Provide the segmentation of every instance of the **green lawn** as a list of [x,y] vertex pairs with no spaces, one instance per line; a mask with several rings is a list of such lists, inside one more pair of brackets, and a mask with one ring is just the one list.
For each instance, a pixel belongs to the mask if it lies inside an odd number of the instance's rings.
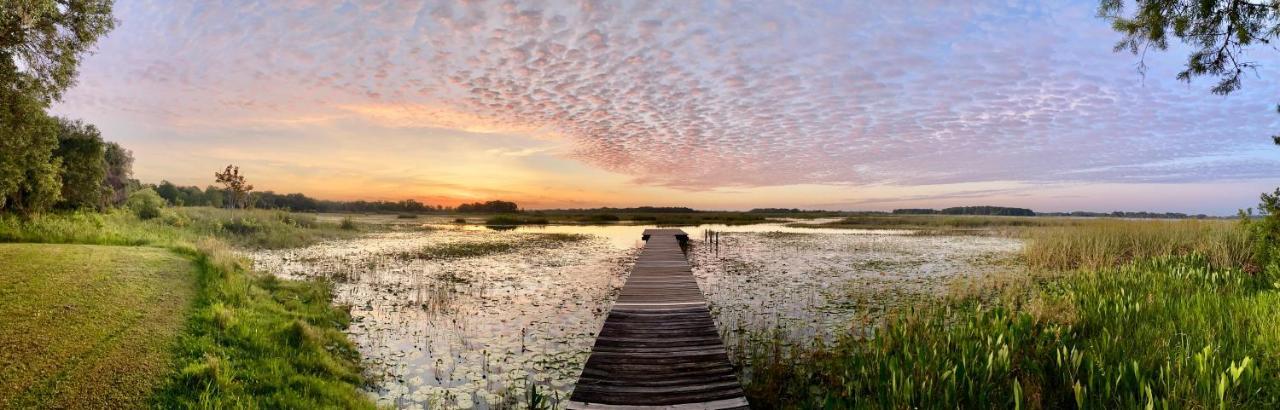
[[115,408],[144,406],[172,369],[173,350],[197,291],[195,266],[190,260],[163,248],[83,245],[24,244],[0,244],[0,347],[0,408]]

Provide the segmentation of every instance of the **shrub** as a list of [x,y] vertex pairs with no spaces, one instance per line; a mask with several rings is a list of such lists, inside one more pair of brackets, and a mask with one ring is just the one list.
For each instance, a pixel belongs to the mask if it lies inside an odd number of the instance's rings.
[[342,218],[339,228],[345,230],[356,230],[357,226],[355,222],[350,216]]
[[191,221],[185,214],[170,211],[162,212],[162,220],[165,224],[179,228],[188,226]]
[[161,210],[164,206],[165,202],[153,189],[148,188],[131,193],[126,201],[125,206],[135,214],[138,218],[146,220],[155,218],[161,216]]
[[454,221],[456,223],[463,224],[467,223],[467,220],[464,218],[455,218]]
[[1254,220],[1248,217],[1252,215],[1242,214],[1242,220],[1247,229],[1253,248],[1255,263],[1263,268],[1276,264],[1280,261],[1280,232],[1280,188],[1277,188],[1273,194],[1262,194],[1258,210],[1263,214],[1262,218]]
[[261,225],[256,220],[248,218],[237,218],[239,217],[221,222],[221,229],[226,232],[237,235],[248,235],[256,233],[261,230]]

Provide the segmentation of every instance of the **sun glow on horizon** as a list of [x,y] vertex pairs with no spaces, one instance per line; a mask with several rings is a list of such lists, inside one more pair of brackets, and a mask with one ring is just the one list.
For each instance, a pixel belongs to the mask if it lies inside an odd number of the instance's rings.
[[[1275,186],[1280,153],[1264,138],[1280,119],[1259,104],[1280,92],[1276,82],[1253,82],[1226,100],[1206,97],[1207,84],[1176,82],[1177,52],[1149,56],[1152,70],[1144,79],[1133,74],[1131,58],[1110,51],[1117,35],[1094,15],[1093,3],[783,4],[586,3],[563,1],[501,7],[494,3],[402,2],[362,7],[323,3],[305,7],[250,0],[215,5],[196,2],[120,3],[115,12],[122,23],[84,63],[79,82],[54,111],[91,122],[137,153],[137,174],[144,181],[207,185],[213,171],[233,162],[245,169],[261,188],[335,199],[416,199],[446,205],[485,199],[512,199],[530,208],[659,205],[723,209],[766,207],[851,209],[988,204],[1051,210],[1167,210],[1226,214],[1254,204],[1257,193]],[[1259,77],[1280,77],[1280,64],[1262,64]]]

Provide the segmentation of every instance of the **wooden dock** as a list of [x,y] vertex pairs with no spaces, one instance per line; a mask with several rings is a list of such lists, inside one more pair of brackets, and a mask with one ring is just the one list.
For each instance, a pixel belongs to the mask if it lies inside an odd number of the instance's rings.
[[618,298],[607,317],[567,407],[571,409],[747,409],[748,403],[709,312],[705,298],[698,286],[682,247],[688,235],[677,229],[646,229],[643,234],[646,244]]

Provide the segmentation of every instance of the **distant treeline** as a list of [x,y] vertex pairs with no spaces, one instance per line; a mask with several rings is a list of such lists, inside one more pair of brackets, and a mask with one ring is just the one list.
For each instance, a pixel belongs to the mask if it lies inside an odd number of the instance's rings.
[[[252,208],[288,210],[298,212],[392,213],[470,212],[483,213],[510,213],[519,212],[518,203],[500,200],[462,204],[456,207],[425,204],[413,199],[397,201],[371,201],[361,200],[349,201],[323,200],[309,197],[300,193],[279,194],[271,191],[250,192],[247,206]],[[201,206],[224,207],[230,205],[229,197],[231,193],[226,189],[213,186],[208,186],[202,189],[196,186],[179,186],[166,180],[153,187],[157,194],[171,205],[178,206]]]
[[921,209],[896,209],[891,213],[896,214],[930,214],[953,215],[981,215],[1004,216],[1037,216],[1035,212],[1029,209],[1021,208],[990,206],[967,206],[963,207],[953,207],[940,210],[929,209],[925,208]]
[[1078,217],[1101,217],[1151,219],[1184,219],[1193,218],[1197,219],[1212,218],[1204,214],[1189,215],[1184,213],[1140,211],[1136,212],[1126,211],[1102,212],[1075,211],[1071,212],[1035,212],[1030,209],[988,206],[970,206],[968,207],[955,207],[939,210],[924,208],[916,208],[896,209],[891,213],[898,214],[920,215],[925,214],[952,215],[985,215],[1008,216]]
[[551,214],[578,214],[601,213],[618,213],[627,214],[642,213],[649,214],[672,213],[692,213],[705,212],[686,207],[664,207],[642,206],[641,207],[621,208],[604,207],[598,208],[557,209],[551,209],[539,211],[539,212]]

